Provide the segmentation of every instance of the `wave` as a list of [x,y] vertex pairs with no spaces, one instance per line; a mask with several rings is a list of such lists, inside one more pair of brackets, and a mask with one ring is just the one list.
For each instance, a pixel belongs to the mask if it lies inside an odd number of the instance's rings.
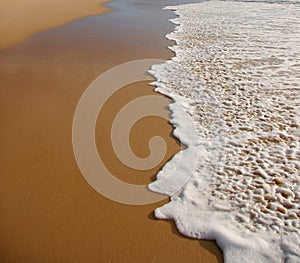
[[[186,146],[195,152],[192,158],[196,159],[195,167],[186,167],[178,165],[178,157],[187,154],[184,150],[178,154],[158,173],[157,180],[149,185],[149,189],[161,193],[171,195],[171,202],[155,210],[156,217],[163,219],[174,219],[180,232],[187,236],[202,239],[215,239],[223,251],[226,262],[285,262],[299,262],[300,258],[300,173],[300,37],[300,6],[296,4],[249,2],[210,1],[202,3],[167,7],[179,16],[171,21],[177,26],[167,37],[177,43],[171,49],[175,52],[175,57],[161,65],[154,65],[150,72],[157,80],[153,84],[158,92],[169,96],[175,100],[170,107],[173,112],[171,121],[175,128],[174,135],[183,134],[185,138],[193,138],[192,143],[185,139]],[[173,168],[186,176],[187,172],[190,178],[181,189],[174,194],[169,192],[164,180]],[[191,135],[184,127],[185,117],[176,113],[176,107],[181,107],[192,118],[195,132]]]

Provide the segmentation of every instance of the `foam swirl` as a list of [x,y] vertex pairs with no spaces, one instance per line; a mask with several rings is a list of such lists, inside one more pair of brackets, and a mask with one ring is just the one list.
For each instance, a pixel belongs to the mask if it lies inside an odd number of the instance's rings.
[[[170,7],[179,17],[171,21],[177,25],[175,32],[169,34],[168,38],[176,41],[176,46],[170,48],[177,54],[172,60],[153,68],[152,74],[158,79],[155,83],[159,92],[178,96],[189,100],[188,110],[191,114],[199,140],[203,142],[201,150],[205,159],[199,160],[191,178],[181,190],[171,197],[172,201],[155,212],[159,218],[173,218],[181,232],[191,237],[216,239],[229,262],[240,262],[242,256],[245,262],[245,255],[251,257],[251,261],[267,262],[287,259],[295,263],[300,257],[299,221],[300,215],[300,186],[299,182],[300,158],[300,120],[299,116],[300,110],[300,5],[291,3],[256,3],[211,1],[203,3]],[[159,179],[156,183],[162,189],[167,188]],[[296,245],[288,246],[289,241]],[[179,118],[178,123],[185,122]],[[218,135],[222,143],[218,143]]]

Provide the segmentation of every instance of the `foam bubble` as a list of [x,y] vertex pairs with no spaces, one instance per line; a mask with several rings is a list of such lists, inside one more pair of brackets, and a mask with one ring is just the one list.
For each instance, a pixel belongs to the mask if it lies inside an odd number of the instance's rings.
[[[296,3],[212,2],[168,7],[179,16],[171,21],[177,25],[175,31],[168,35],[168,38],[176,41],[176,45],[171,48],[177,55],[162,65],[154,65],[151,72],[156,77],[156,90],[175,99],[172,109],[179,105],[190,115],[196,128],[196,134],[190,134],[184,126],[184,117],[173,112],[173,126],[181,133],[188,150],[192,153],[192,158],[198,158],[195,167],[175,167],[182,173],[190,173],[190,179],[181,190],[171,196],[171,202],[156,210],[156,217],[174,219],[180,232],[195,238],[215,239],[224,252],[225,260],[229,262],[254,262],[276,262],[281,261],[298,262],[300,258],[300,131],[300,6]],[[168,187],[159,175],[157,180],[148,186],[152,190],[168,194]],[[176,155],[159,173],[167,175],[169,170],[176,166]],[[197,157],[196,152],[201,154]]]

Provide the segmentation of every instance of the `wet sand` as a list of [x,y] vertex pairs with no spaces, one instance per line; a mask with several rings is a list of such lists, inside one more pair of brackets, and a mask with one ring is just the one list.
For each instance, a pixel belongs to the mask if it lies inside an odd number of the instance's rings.
[[[0,262],[199,262],[222,262],[222,256],[214,242],[192,240],[184,237],[178,233],[173,223],[154,219],[152,210],[169,200],[145,206],[128,206],[116,203],[103,197],[92,189],[85,181],[78,168],[74,157],[71,138],[73,114],[81,94],[98,75],[115,65],[135,59],[154,58],[168,59],[173,54],[165,48],[170,43],[162,37],[161,32],[155,32],[139,29],[124,31],[125,24],[121,27],[107,29],[105,22],[115,15],[113,11],[100,16],[78,20],[62,27],[45,31],[14,47],[0,51],[0,120],[2,125],[0,141],[1,146],[0,157],[1,161],[0,184]],[[111,98],[102,110],[97,121],[96,138],[99,153],[113,174],[125,181],[142,185],[153,179],[158,169],[173,155],[179,150],[179,145],[170,135],[172,128],[166,121],[158,118],[145,118],[135,125],[130,142],[134,151],[141,156],[146,155],[148,150],[146,146],[149,138],[154,135],[164,136],[168,145],[168,153],[163,162],[152,170],[140,172],[128,168],[121,164],[115,156],[108,141],[101,139],[110,132],[110,125],[115,111],[128,101],[141,95],[154,94],[152,87],[142,81],[125,87]],[[121,41],[117,41],[118,37],[125,36]],[[166,105],[170,102],[166,97]]]

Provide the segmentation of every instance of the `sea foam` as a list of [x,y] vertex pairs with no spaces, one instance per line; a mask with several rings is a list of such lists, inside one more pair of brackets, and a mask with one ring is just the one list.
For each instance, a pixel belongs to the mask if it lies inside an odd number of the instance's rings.
[[[300,262],[300,256],[300,141],[300,8],[299,1],[275,3],[215,1],[169,7],[179,16],[171,21],[176,25],[175,31],[167,36],[177,44],[170,48],[175,52],[175,57],[161,65],[154,65],[150,72],[157,80],[154,84],[158,92],[174,98],[174,103],[169,106],[173,112],[171,122],[175,127],[174,135],[183,138],[187,148],[176,155],[159,173],[156,180],[148,186],[151,190],[170,195],[171,201],[162,207],[156,209],[155,214],[157,218],[174,220],[180,232],[189,237],[216,240],[223,252],[226,262]],[[184,178],[188,175],[189,179],[175,194],[171,192],[165,178],[170,178],[171,169],[176,169]],[[193,119],[194,131],[191,135],[185,127],[186,117],[181,114],[176,114],[176,107],[180,107]],[[177,160],[181,158],[196,158],[194,167],[184,166]]]

